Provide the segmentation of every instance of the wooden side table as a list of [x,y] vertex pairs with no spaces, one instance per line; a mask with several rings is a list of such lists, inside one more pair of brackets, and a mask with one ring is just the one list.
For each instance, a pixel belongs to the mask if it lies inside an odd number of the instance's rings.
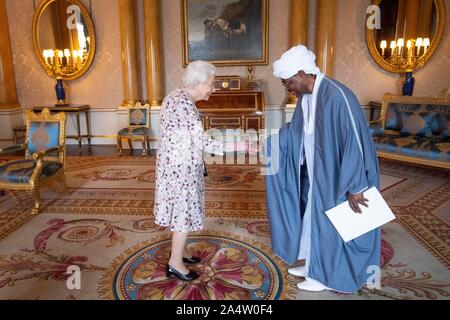
[[[66,113],[75,113],[77,130],[77,135],[69,135],[65,138],[74,139],[78,141],[80,148],[81,146],[83,138],[88,138],[88,144],[92,143],[91,142],[90,117],[90,105],[69,105],[67,106],[48,106],[51,112],[60,112],[62,111]],[[85,113],[87,133],[85,134],[81,134],[80,125],[80,113]],[[33,111],[39,112],[43,110],[42,109],[47,107],[33,107]]]
[[198,101],[196,104],[204,125],[205,130],[213,128],[233,128],[245,131],[252,129],[259,133],[260,129],[264,129],[265,116],[264,113],[265,109],[264,92],[261,88],[254,88],[249,84],[243,82],[239,90],[223,90],[214,92],[210,97],[208,101]]

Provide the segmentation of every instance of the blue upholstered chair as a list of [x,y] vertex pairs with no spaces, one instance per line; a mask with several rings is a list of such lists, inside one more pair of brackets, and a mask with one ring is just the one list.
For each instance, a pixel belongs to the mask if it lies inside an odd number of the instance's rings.
[[35,203],[31,213],[35,214],[39,213],[40,207],[40,197],[39,188],[45,183],[49,183],[55,180],[59,180],[64,192],[68,191],[64,173],[65,153],[65,135],[66,115],[62,112],[52,116],[48,108],[44,108],[40,114],[37,114],[32,111],[28,111],[26,115],[26,126],[25,143],[15,145],[0,149],[0,155],[25,150],[25,158],[7,162],[0,165],[0,189],[7,190],[27,190],[32,191]]
[[450,122],[450,90],[444,90],[440,96],[436,97],[428,97],[400,96],[386,93],[383,97],[380,120],[378,123],[372,122],[370,128],[379,156],[385,158],[450,169],[450,138],[449,134]]
[[133,148],[132,143],[135,139],[142,142],[143,156],[146,155],[150,145],[149,129],[150,123],[150,112],[149,114],[150,107],[148,104],[142,105],[139,101],[133,106],[128,107],[128,127],[120,130],[117,135],[117,141],[118,151],[119,155],[122,155],[122,140],[125,139],[129,142],[128,143],[131,151]]

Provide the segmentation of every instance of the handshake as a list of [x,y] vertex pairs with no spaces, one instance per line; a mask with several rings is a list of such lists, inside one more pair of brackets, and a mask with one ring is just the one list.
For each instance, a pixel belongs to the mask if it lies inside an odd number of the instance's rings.
[[238,152],[242,152],[252,154],[256,154],[262,151],[262,143],[259,147],[257,142],[253,142],[246,140],[245,141],[233,142],[228,142],[227,145],[227,150]]

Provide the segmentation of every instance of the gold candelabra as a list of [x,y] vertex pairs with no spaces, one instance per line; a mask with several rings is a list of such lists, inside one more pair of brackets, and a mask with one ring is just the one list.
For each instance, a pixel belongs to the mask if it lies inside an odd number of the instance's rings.
[[381,56],[389,63],[401,68],[405,69],[407,71],[412,71],[418,68],[421,68],[425,63],[426,59],[425,59],[427,51],[430,46],[430,38],[423,38],[411,39],[406,42],[406,48],[405,46],[405,42],[403,38],[399,38],[401,39],[391,41],[391,42],[388,50],[387,45],[387,41],[383,40],[380,42]]
[[406,96],[412,96],[413,94],[415,80],[412,74],[414,71],[420,68],[425,64],[427,57],[427,53],[430,46],[430,38],[424,38],[410,39],[406,41],[406,46],[403,38],[399,38],[399,39],[391,41],[388,53],[391,53],[386,56],[387,44],[386,39],[380,42],[381,55],[386,62],[399,68],[405,73],[405,79],[402,86],[402,94]]
[[430,38],[420,38],[407,40],[405,48],[405,43],[403,38],[398,38],[400,39],[391,41],[389,49],[387,47],[387,41],[383,39],[380,43],[381,54],[383,58],[389,63],[396,66],[404,69],[408,72],[411,72],[418,68],[422,67],[426,61],[425,57],[430,45]]
[[79,50],[73,50],[72,52],[68,49],[61,50],[57,49],[47,49],[43,51],[43,56],[45,63],[46,71],[50,76],[54,76],[56,78],[60,78],[66,74],[70,74],[74,73],[79,70],[82,66],[87,56],[85,51],[81,49]]

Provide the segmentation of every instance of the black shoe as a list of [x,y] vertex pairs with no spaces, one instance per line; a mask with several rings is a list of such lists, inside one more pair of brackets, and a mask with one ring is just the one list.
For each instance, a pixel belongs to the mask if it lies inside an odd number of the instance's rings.
[[183,274],[178,271],[169,265],[167,265],[166,270],[166,274],[168,278],[174,276],[184,281],[191,281],[196,279],[199,277],[197,273],[192,271],[191,271],[187,274]]
[[[193,256],[189,258],[185,257],[182,258],[184,263],[189,264],[195,264],[200,262],[201,260],[200,258]],[[170,254],[171,256],[171,251]]]
[[195,264],[200,262],[201,260],[200,258],[193,256],[189,258],[183,257],[183,262],[187,264]]

